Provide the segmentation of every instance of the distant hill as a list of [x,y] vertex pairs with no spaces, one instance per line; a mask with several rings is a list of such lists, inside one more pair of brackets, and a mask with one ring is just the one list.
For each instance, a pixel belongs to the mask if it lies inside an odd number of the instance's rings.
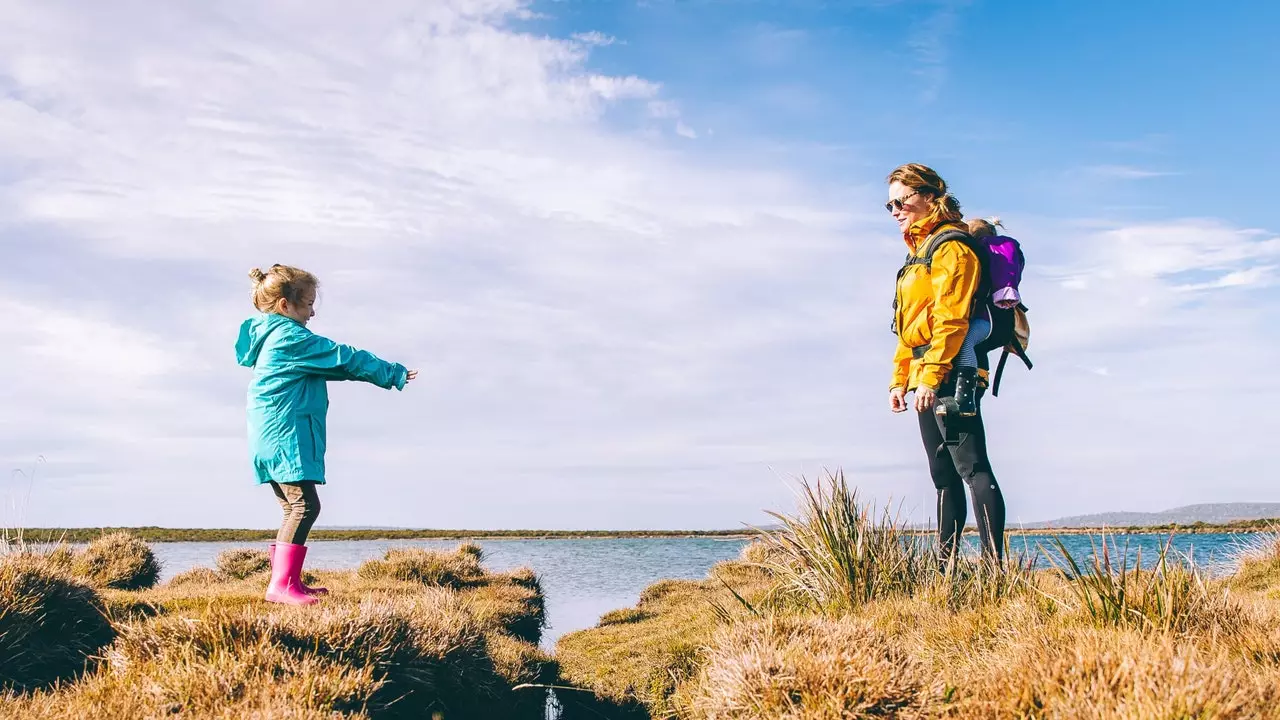
[[1114,527],[1147,526],[1174,524],[1189,525],[1198,522],[1217,524],[1237,521],[1280,518],[1280,503],[1210,503],[1184,506],[1157,512],[1108,512],[1059,518],[1054,520],[1024,524],[1029,528],[1053,527],[1057,528],[1078,527]]

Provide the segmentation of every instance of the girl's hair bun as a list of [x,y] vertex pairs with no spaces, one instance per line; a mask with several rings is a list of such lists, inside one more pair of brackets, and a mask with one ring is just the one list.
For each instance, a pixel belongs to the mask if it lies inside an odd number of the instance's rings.
[[261,284],[266,278],[266,274],[260,269],[255,267],[248,273],[249,277],[253,280],[255,284]]

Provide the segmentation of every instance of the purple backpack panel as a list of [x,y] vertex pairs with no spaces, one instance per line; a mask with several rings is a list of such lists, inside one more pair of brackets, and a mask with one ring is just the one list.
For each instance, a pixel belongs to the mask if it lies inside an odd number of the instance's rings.
[[990,253],[989,277],[992,283],[992,292],[998,292],[1004,288],[1018,289],[1025,263],[1024,257],[1018,242],[1013,238],[1005,236],[993,236],[986,239]]

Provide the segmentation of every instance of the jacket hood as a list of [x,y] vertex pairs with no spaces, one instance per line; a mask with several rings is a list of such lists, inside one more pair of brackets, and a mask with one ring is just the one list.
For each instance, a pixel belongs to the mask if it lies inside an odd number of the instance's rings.
[[236,353],[237,361],[240,365],[248,367],[254,366],[269,334],[282,324],[297,322],[289,318],[273,313],[264,313],[247,319],[241,324],[238,338],[236,344]]

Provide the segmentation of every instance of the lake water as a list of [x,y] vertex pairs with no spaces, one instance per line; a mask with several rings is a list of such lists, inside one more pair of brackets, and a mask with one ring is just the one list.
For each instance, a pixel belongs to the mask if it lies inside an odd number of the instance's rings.
[[[642,589],[663,578],[702,579],[716,562],[737,557],[746,540],[721,538],[631,538],[623,539],[479,540],[485,554],[484,566],[499,572],[522,566],[532,567],[541,579],[547,602],[548,625],[542,645],[550,650],[562,634],[594,626],[601,615],[612,609],[634,606]],[[394,547],[415,547],[447,550],[458,546],[458,540],[391,540],[383,541],[315,541],[308,543],[307,568],[352,569]],[[230,543],[184,542],[150,544],[163,566],[162,581],[195,566],[212,566],[218,554],[227,549],[250,546],[265,549],[268,543]],[[1173,550],[1192,556],[1197,564],[1213,573],[1223,570],[1250,534],[1188,534],[1174,536]],[[1114,537],[1114,541],[1121,550],[1128,543],[1131,561],[1139,549],[1145,566],[1169,536],[1144,534]],[[1086,535],[1060,535],[1069,552],[1082,564],[1091,556],[1090,539],[1098,543],[1097,537]],[[1010,543],[1015,552],[1037,552],[1037,547],[1050,547],[1049,536],[1011,536]],[[976,537],[969,531],[965,537],[976,552]]]

